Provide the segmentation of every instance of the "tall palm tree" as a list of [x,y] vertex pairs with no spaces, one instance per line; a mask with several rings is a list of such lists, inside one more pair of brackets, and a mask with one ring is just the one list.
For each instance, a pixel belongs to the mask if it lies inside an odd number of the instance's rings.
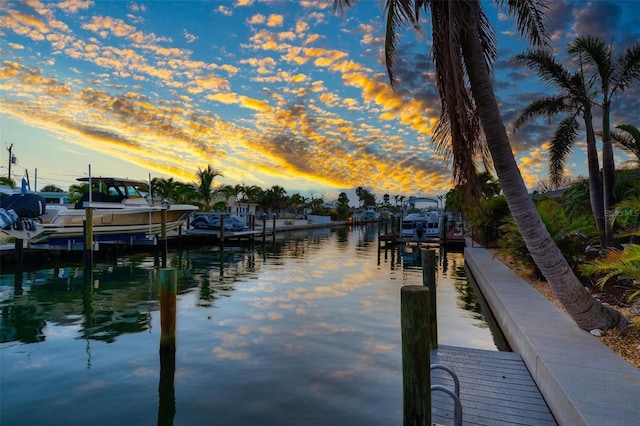
[[601,245],[606,247],[605,231],[606,225],[605,220],[602,182],[592,116],[592,107],[595,94],[590,91],[581,72],[571,73],[546,50],[536,49],[516,56],[516,60],[523,63],[536,71],[542,80],[549,83],[559,90],[556,94],[534,101],[527,105],[513,123],[514,132],[519,130],[521,126],[529,120],[536,117],[545,116],[549,119],[561,113],[566,115],[555,131],[550,146],[549,174],[553,184],[558,184],[563,176],[565,161],[576,141],[579,127],[578,119],[581,115],[585,123],[590,196],[592,211],[596,226],[601,235]]
[[216,177],[223,176],[221,172],[208,165],[206,169],[198,169],[197,176],[198,180],[195,184],[195,186],[202,202],[203,202],[204,210],[207,211],[211,210],[211,207],[214,196],[220,188],[214,188],[214,180]]
[[640,165],[640,130],[635,126],[628,124],[622,124],[615,127],[622,132],[615,131],[611,132],[611,138],[614,144],[624,150],[636,157],[638,165]]
[[[417,29],[420,25],[419,14],[422,8],[431,15],[432,47],[436,79],[442,105],[440,119],[432,137],[439,148],[452,153],[454,177],[458,183],[475,176],[474,159],[484,152],[479,125],[481,124],[487,146],[510,210],[518,228],[534,261],[549,282],[553,292],[579,327],[587,330],[627,324],[625,318],[616,310],[606,307],[590,295],[574,273],[547,231],[528,193],[515,159],[492,86],[491,66],[496,57],[495,40],[488,20],[478,0],[439,1],[433,0],[386,0],[387,19],[385,49],[387,69],[392,85],[395,83],[393,71],[397,44],[397,29],[407,22]],[[508,3],[508,12],[516,17],[518,29],[533,43],[542,47],[547,41],[538,0],[499,1],[500,5]],[[334,9],[338,10],[355,3],[355,0],[334,0]]]
[[[575,55],[579,56],[581,62],[590,67],[586,70],[594,79],[599,80],[602,99],[602,155],[604,210],[609,211],[615,203],[615,166],[612,147],[610,122],[611,104],[613,97],[640,79],[640,41],[634,44],[620,55],[614,58],[611,46],[607,46],[604,42],[596,37],[588,36],[582,36],[573,41],[569,46],[568,52]],[[606,241],[611,243],[613,238],[610,226],[605,226]]]

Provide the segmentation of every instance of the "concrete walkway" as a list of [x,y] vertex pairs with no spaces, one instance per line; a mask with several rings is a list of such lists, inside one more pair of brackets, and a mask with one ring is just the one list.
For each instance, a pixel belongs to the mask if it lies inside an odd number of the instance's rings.
[[512,349],[522,357],[534,380],[559,425],[626,426],[640,426],[640,370],[631,365],[587,332],[578,328],[570,318],[484,248],[466,247],[464,256],[466,263]]

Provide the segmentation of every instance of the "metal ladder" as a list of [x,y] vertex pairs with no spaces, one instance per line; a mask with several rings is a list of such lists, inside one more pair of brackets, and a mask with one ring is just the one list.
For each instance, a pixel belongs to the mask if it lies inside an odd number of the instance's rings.
[[445,386],[439,385],[431,385],[431,391],[439,391],[444,392],[449,395],[453,399],[455,407],[454,410],[454,424],[457,426],[462,426],[462,406],[460,400],[459,380],[457,376],[453,370],[449,367],[442,364],[431,364],[430,370],[440,369],[445,371],[450,374],[454,382],[454,391],[453,391]]

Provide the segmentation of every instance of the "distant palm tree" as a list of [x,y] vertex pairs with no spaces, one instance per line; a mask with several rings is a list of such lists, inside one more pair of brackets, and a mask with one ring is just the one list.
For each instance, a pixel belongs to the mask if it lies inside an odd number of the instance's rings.
[[[433,42],[431,46],[435,65],[435,78],[441,101],[441,114],[432,138],[442,152],[451,153],[453,160],[453,173],[456,183],[472,182],[476,175],[475,160],[488,149],[514,220],[534,261],[547,279],[554,293],[578,326],[584,329],[605,328],[626,324],[626,320],[619,312],[600,303],[585,289],[552,239],[532,201],[515,159],[492,86],[491,68],[496,56],[495,39],[488,19],[479,0],[438,1],[434,0],[386,0],[386,22],[385,53],[387,69],[391,84],[395,84],[394,69],[398,39],[397,29],[406,22],[415,28],[421,28],[420,11],[430,12]],[[532,42],[541,46],[547,41],[539,0],[501,1],[498,4],[508,4],[508,12],[516,16],[518,29]],[[355,4],[355,0],[334,0],[334,11]],[[481,128],[486,138],[480,138]]]
[[[615,203],[615,166],[611,139],[610,116],[612,99],[620,92],[640,80],[640,42],[635,43],[620,55],[614,58],[611,46],[607,46],[604,42],[596,37],[588,36],[580,36],[569,45],[569,53],[579,56],[581,64],[591,67],[587,70],[594,80],[599,80],[602,99],[602,163],[604,211],[608,212]],[[606,242],[612,244],[611,226],[605,226]]]
[[174,202],[180,204],[189,204],[198,205],[199,207],[203,207],[203,204],[199,202],[199,195],[194,184],[189,184],[181,182],[176,182],[175,187],[173,191]]
[[203,205],[204,210],[207,211],[211,210],[214,197],[219,193],[220,188],[214,187],[214,180],[216,177],[223,176],[221,172],[212,168],[209,164],[206,169],[198,169],[197,175],[198,180],[195,184],[196,190]]
[[557,185],[563,177],[565,161],[577,139],[579,124],[579,117],[583,117],[586,133],[587,159],[589,178],[590,197],[593,216],[598,230],[601,234],[601,245],[606,247],[605,232],[606,227],[604,209],[603,190],[597,149],[592,117],[592,107],[595,94],[588,90],[582,72],[571,73],[547,51],[539,49],[530,51],[516,56],[516,60],[523,63],[536,71],[542,80],[549,83],[559,90],[557,93],[532,102],[524,108],[513,124],[515,133],[529,120],[536,117],[545,116],[549,119],[559,114],[565,114],[564,118],[556,129],[550,144],[549,174],[552,183]]
[[264,192],[264,196],[263,201],[267,208],[271,210],[276,213],[280,213],[284,207],[287,199],[286,194],[286,190],[282,187],[278,185],[275,185],[268,189]]
[[81,184],[74,184],[70,185],[68,192],[68,200],[70,204],[74,204],[80,201],[83,195],[89,192],[89,183],[83,183]]
[[152,193],[154,197],[158,197],[162,199],[166,199],[170,201],[175,201],[176,196],[175,191],[176,193],[177,182],[172,178],[167,179],[163,178],[153,178],[151,182]]
[[11,188],[15,188],[15,183],[11,178],[5,177],[0,177],[0,185],[5,185],[10,187]]
[[63,189],[60,188],[55,185],[47,185],[40,190],[42,192],[64,192]]

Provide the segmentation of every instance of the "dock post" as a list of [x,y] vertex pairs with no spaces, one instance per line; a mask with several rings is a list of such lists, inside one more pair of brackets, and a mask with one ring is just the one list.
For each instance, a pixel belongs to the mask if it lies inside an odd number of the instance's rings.
[[93,208],[87,207],[85,210],[84,233],[84,262],[85,266],[93,266]]
[[402,346],[403,382],[403,414],[405,426],[414,425],[431,426],[431,388],[429,334],[429,287],[412,285],[401,287],[401,324]]
[[167,261],[168,246],[167,239],[166,217],[167,217],[166,207],[163,207],[161,211],[161,242],[160,244],[162,252],[162,268],[166,267]]
[[220,216],[220,225],[219,238],[220,246],[224,246],[224,216],[222,213]]
[[174,385],[175,377],[175,358],[176,346],[175,341],[176,317],[177,270],[173,268],[164,268],[160,270],[160,305],[161,335],[159,351],[160,361],[160,377],[158,389],[159,396],[158,419],[158,425],[164,424],[172,426],[175,415],[175,389]]
[[430,304],[429,316],[430,338],[430,346],[433,350],[438,347],[437,327],[436,284],[436,252],[432,249],[421,249],[422,262],[423,268],[423,285],[429,288],[430,292],[429,302]]
[[266,213],[263,213],[263,222],[262,227],[263,225],[263,231],[262,235],[263,245],[265,244],[266,236],[266,225],[267,217]]
[[174,268],[161,268],[159,272],[160,284],[159,288],[160,302],[160,320],[161,326],[160,353],[175,353],[176,311],[177,275],[177,270]]
[[275,243],[276,229],[276,220],[277,216],[274,212],[273,216],[272,229],[272,242]]
[[23,257],[23,248],[24,244],[23,239],[15,239],[14,248],[14,259],[16,263],[16,264],[20,265],[22,263]]

